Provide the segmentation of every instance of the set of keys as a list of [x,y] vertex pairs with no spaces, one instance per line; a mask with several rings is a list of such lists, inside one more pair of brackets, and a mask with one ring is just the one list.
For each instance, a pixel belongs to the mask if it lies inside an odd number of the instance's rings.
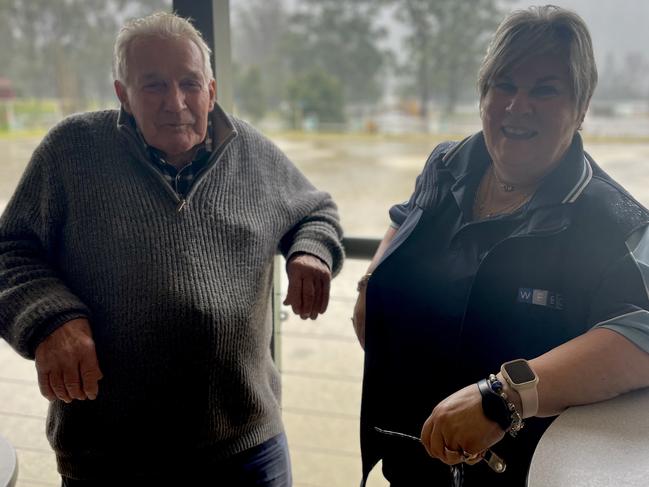
[[[481,461],[485,461],[492,470],[497,473],[503,473],[506,469],[506,463],[502,458],[490,449],[488,449],[483,452],[469,455],[464,453],[463,458],[464,464],[473,465]],[[415,441],[421,445],[421,439],[414,436],[399,432],[387,430],[376,427],[374,427],[374,430],[384,435],[394,437]]]

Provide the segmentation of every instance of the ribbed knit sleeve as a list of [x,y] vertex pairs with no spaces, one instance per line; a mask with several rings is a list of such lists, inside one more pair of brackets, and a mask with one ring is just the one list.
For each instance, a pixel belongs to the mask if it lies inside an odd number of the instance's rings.
[[43,142],[35,152],[12,198],[0,219],[0,334],[18,353],[27,358],[32,358],[39,343],[54,330],[71,319],[89,316],[89,310],[65,285],[56,271],[54,262],[57,251],[58,234],[64,209],[64,195],[57,189],[48,158],[47,142]]
[[317,256],[327,264],[335,276],[341,269],[344,258],[344,250],[342,244],[342,229],[340,225],[337,207],[329,193],[316,189],[299,170],[275,144],[247,123],[240,120],[233,119],[242,140],[243,150],[259,166],[254,171],[261,171],[264,182],[267,187],[264,191],[270,191],[279,198],[281,215],[277,215],[277,220],[287,222],[285,230],[279,244],[279,250],[287,260],[295,253],[306,253]]
[[316,190],[292,163],[281,154],[285,160],[283,162],[284,173],[278,172],[278,175],[283,176],[283,184],[278,191],[282,193],[286,211],[291,215],[295,224],[289,229],[280,242],[280,249],[287,260],[295,253],[306,253],[317,256],[327,264],[335,276],[341,269],[344,258],[344,251],[342,245],[342,229],[339,222],[337,207],[328,193]]
[[267,141],[268,149],[272,154],[272,159],[277,163],[277,168],[273,182],[277,189],[292,224],[280,242],[280,250],[287,260],[295,253],[306,253],[317,256],[328,265],[334,276],[341,270],[344,258],[344,250],[342,246],[342,229],[340,225],[337,207],[329,193],[316,189],[287,157],[284,153],[277,148],[272,142]]

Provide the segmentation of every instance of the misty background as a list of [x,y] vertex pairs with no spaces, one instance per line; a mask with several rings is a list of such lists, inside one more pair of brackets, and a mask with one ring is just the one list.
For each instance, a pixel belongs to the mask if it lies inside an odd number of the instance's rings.
[[[477,100],[475,82],[478,66],[492,32],[508,11],[537,3],[523,0],[231,0],[231,10],[235,113],[269,130],[400,132],[464,132],[475,129]],[[49,126],[63,116],[78,111],[117,106],[111,78],[112,43],[121,23],[129,17],[171,8],[171,0],[0,0],[0,131]],[[587,0],[561,0],[554,3],[574,10],[584,18],[592,34],[601,79],[591,106],[591,115],[608,117],[649,116],[649,55],[644,47],[649,45],[649,2],[643,0],[593,1]]]
[[[330,192],[338,206],[346,235],[379,238],[389,226],[388,207],[409,197],[430,149],[443,140],[457,140],[480,128],[474,79],[489,39],[507,11],[533,4],[528,1],[488,0],[230,0],[235,104],[234,112],[262,129],[318,188]],[[0,0],[0,213],[10,199],[30,157],[48,128],[72,112],[118,107],[111,76],[112,47],[116,33],[125,19],[171,8],[171,0]],[[282,414],[289,440],[295,487],[347,487],[360,481],[359,422],[363,355],[349,321],[356,297],[356,282],[364,273],[368,262],[350,259],[332,285],[332,296],[326,316],[306,324],[284,309],[277,339],[282,349],[276,358],[282,373]],[[649,61],[649,0],[555,0],[556,4],[573,9],[584,18],[592,34],[601,79],[583,129],[587,149],[597,162],[645,205],[649,206]],[[33,366],[0,340],[0,433],[15,446],[20,466],[17,487],[60,487],[60,479],[44,430],[48,402],[39,395]],[[375,471],[368,487],[387,487],[379,471]]]

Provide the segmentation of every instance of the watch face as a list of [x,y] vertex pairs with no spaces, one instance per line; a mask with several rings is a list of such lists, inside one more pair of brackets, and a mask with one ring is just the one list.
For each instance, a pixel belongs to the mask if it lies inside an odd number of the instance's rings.
[[515,384],[521,384],[533,381],[536,378],[532,370],[524,360],[517,360],[505,365],[505,369],[511,380]]

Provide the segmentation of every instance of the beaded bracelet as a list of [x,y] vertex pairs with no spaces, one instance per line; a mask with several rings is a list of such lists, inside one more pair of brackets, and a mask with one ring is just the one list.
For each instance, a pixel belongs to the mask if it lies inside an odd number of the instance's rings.
[[497,378],[495,374],[490,374],[487,380],[492,390],[502,398],[511,414],[511,425],[508,431],[512,437],[516,437],[518,433],[524,426],[524,422],[520,413],[513,402],[509,401],[507,395],[504,391],[502,382]]

